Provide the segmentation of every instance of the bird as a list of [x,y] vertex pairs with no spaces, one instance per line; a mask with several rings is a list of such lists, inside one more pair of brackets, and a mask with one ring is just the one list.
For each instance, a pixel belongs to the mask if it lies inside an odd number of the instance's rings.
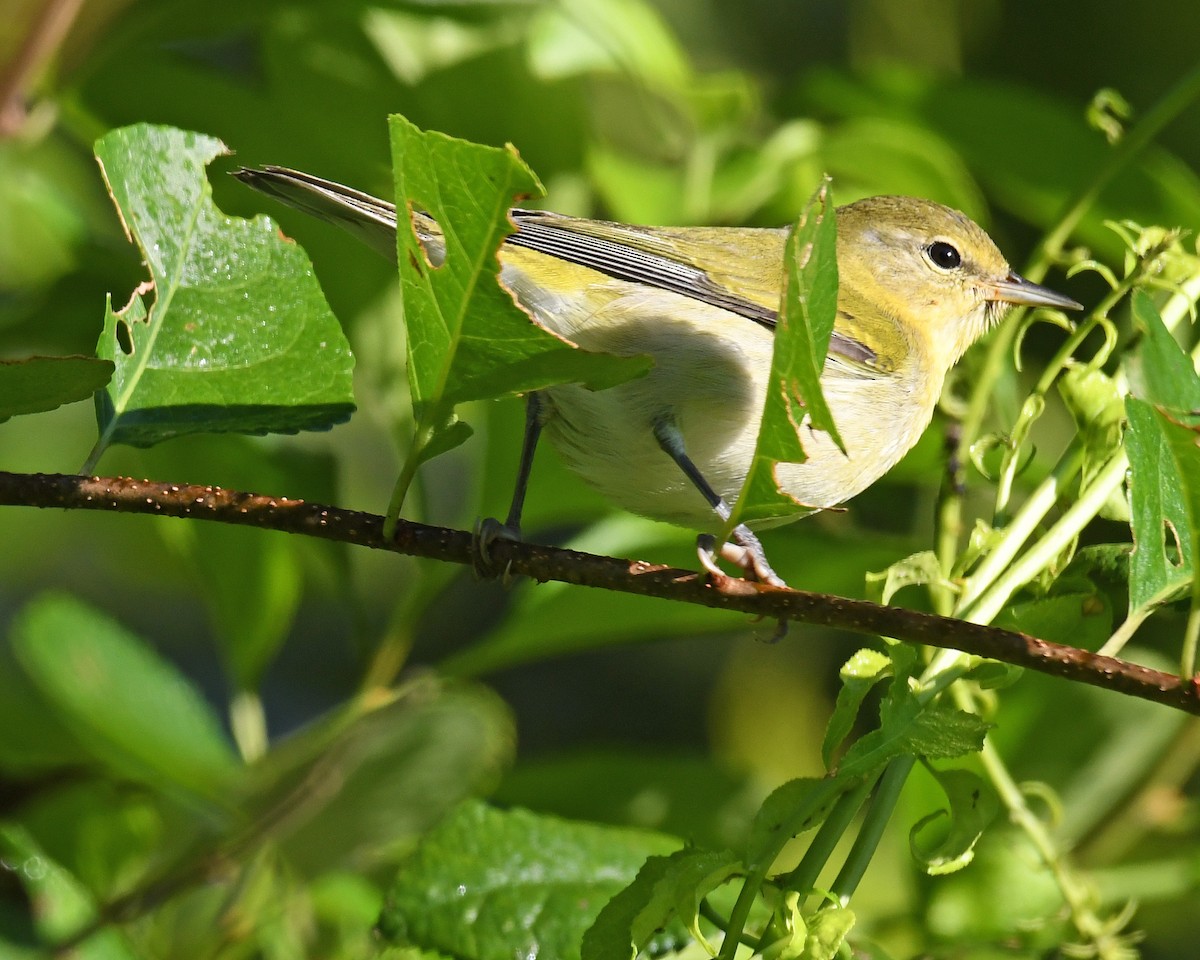
[[[753,530],[740,523],[725,543],[715,543],[750,469],[763,409],[784,280],[785,228],[708,226],[651,228],[514,207],[509,213],[514,232],[499,247],[500,281],[540,324],[587,350],[652,357],[655,366],[644,376],[597,392],[569,382],[528,394],[526,432],[512,504],[506,522],[488,521],[487,534],[519,538],[525,488],[538,439],[544,430],[566,465],[613,503],[631,512],[700,532],[700,561],[715,574],[717,553],[759,581],[782,586]],[[837,314],[820,383],[842,443],[804,418],[797,426],[806,460],[776,465],[778,487],[810,513],[838,506],[876,482],[912,448],[930,423],[949,369],[1014,305],[1082,310],[1078,301],[1019,276],[987,233],[965,214],[934,201],[908,196],[871,196],[836,208]],[[297,209],[338,224],[376,249],[396,258],[396,205],[352,188],[285,167],[266,166],[232,171],[240,181]],[[434,265],[444,256],[441,227],[429,214],[413,211],[412,226]],[[755,530],[794,519],[805,511],[756,521]]]

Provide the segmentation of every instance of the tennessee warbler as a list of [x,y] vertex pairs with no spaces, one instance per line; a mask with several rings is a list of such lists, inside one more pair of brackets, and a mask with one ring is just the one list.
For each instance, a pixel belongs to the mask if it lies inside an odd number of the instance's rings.
[[[782,288],[786,229],[703,227],[653,229],[515,208],[510,214],[517,231],[500,248],[501,280],[539,323],[586,349],[626,355],[649,354],[656,365],[644,377],[598,392],[568,383],[529,396],[526,437],[512,509],[502,530],[517,537],[526,479],[539,433],[545,428],[567,465],[613,502],[632,512],[700,531],[719,531],[747,476],[762,415]],[[807,461],[779,465],[775,476],[783,492],[816,510],[840,504],[878,480],[914,445],[931,420],[947,371],[1014,304],[1080,309],[1080,303],[1015,274],[985,230],[958,211],[924,199],[878,195],[837,209],[838,313],[821,384],[846,450],[804,421],[799,428]],[[392,257],[396,256],[396,206],[341,185],[281,167],[234,171],[240,180],[299,209],[337,223]],[[753,533],[742,525],[721,552],[763,581],[779,583]],[[425,214],[413,213],[413,226],[435,265],[443,255],[439,225]]]

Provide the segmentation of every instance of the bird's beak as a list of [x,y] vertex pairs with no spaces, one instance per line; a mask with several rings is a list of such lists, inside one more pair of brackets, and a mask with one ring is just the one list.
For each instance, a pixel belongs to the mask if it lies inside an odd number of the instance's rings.
[[1025,279],[1015,272],[1011,270],[1004,280],[983,285],[985,298],[992,301],[1001,301],[1015,304],[1035,306],[1048,306],[1071,310],[1082,310],[1084,306],[1073,299]]

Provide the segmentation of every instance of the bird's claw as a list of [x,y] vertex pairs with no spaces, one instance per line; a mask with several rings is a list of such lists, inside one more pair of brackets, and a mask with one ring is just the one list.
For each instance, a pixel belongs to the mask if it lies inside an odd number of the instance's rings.
[[729,542],[724,542],[718,550],[716,538],[710,534],[700,534],[697,539],[697,552],[700,564],[709,573],[715,577],[727,576],[716,563],[718,556],[742,570],[746,578],[777,587],[787,587],[786,582],[773,571],[758,541],[747,545]]
[[503,585],[507,587],[512,583],[511,560],[502,571],[496,571],[490,548],[499,540],[522,542],[520,526],[504,524],[494,518],[489,517],[479,519],[474,524],[472,541],[473,551],[472,569],[477,579],[490,579],[499,576]]

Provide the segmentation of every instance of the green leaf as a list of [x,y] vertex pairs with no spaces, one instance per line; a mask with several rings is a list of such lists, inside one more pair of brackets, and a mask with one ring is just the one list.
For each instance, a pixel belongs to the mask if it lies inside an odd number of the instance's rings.
[[916,553],[892,564],[883,572],[867,572],[866,577],[866,584],[869,597],[881,604],[889,604],[896,593],[907,586],[937,584],[943,586],[952,586],[943,573],[940,561],[934,551],[928,550]]
[[[66,138],[38,135],[4,138],[0,143],[0,290],[9,295],[23,289],[45,287],[79,267],[80,252],[94,218],[96,204],[90,193],[86,160]],[[22,31],[19,20],[9,22],[15,31]]]
[[1134,550],[1130,558],[1130,614],[1177,597],[1191,581],[1194,569],[1194,557],[1188,535],[1189,515],[1183,484],[1167,433],[1171,428],[1165,417],[1150,404],[1131,397],[1125,401],[1129,424],[1126,439],[1131,475],[1130,485]]
[[746,521],[809,513],[812,509],[780,491],[775,475],[776,464],[803,462],[806,458],[799,437],[799,425],[807,417],[813,428],[825,431],[841,446],[841,440],[819,384],[836,315],[838,283],[836,255],[836,221],[828,179],[819,186],[787,238],[784,261],[785,284],[779,319],[775,330],[771,370],[762,420],[750,469],[727,525],[729,530]]
[[61,405],[87,399],[107,384],[113,374],[114,366],[110,361],[81,356],[44,357],[35,356],[19,360],[0,360],[0,422],[15,416],[51,410]]
[[232,682],[241,690],[256,689],[264,672],[292,627],[304,588],[303,551],[298,550],[288,535],[219,524],[197,524],[189,534],[189,553],[203,582],[203,590]]
[[841,668],[840,675],[842,686],[839,690],[835,707],[830,719],[822,746],[822,758],[827,768],[831,766],[833,753],[851,731],[863,700],[875,684],[891,675],[892,661],[885,653],[865,647],[856,652]]
[[582,938],[608,900],[631,882],[648,856],[664,855],[678,848],[680,842],[658,834],[574,823],[521,810],[500,811],[469,800],[428,835],[403,867],[388,896],[379,926],[387,940],[468,960],[510,960],[515,956],[544,956],[562,960],[579,960]]
[[[517,200],[542,193],[540,185],[512,148],[496,149],[421,130],[399,115],[391,116],[390,123],[396,189],[401,217],[397,233],[399,271],[407,333],[409,381],[416,418],[415,441],[404,470],[399,500],[417,464],[464,441],[468,433],[454,415],[454,407],[461,402],[519,394],[558,383],[577,381],[597,390],[645,373],[651,366],[648,358],[587,353],[535,323],[498,282],[500,243],[514,230],[506,213]],[[441,250],[426,250],[403,214],[406,202],[430,214],[440,230]]]
[[744,872],[740,859],[729,851],[711,851],[689,848],[664,856],[650,857],[631,884],[611,899],[585,934],[582,947],[582,960],[630,960],[653,943],[663,930],[681,922],[711,956],[717,953],[698,926],[700,902],[722,884]]
[[981,750],[988,725],[975,715],[953,708],[936,705],[922,705],[907,687],[907,679],[900,677],[893,681],[892,688],[881,704],[879,727],[862,737],[851,746],[838,765],[839,774],[846,777],[872,776],[895,757],[906,755],[928,759],[953,759]]
[[142,641],[88,606],[66,595],[48,594],[30,603],[19,615],[12,629],[13,654],[42,696],[56,707],[63,723],[89,752],[93,761],[154,790],[206,808],[224,809],[230,803],[229,790],[241,771],[216,720],[203,699],[172,667],[157,657]]
[[1152,607],[1177,597],[1190,583],[1192,608],[1184,644],[1183,673],[1191,673],[1200,625],[1200,583],[1195,576],[1196,557],[1200,556],[1200,419],[1200,379],[1191,360],[1170,335],[1148,295],[1135,290],[1132,304],[1135,323],[1145,333],[1130,371],[1134,394],[1125,403],[1129,424],[1127,443],[1131,475],[1130,490],[1134,551],[1130,559],[1130,617],[1143,617]]
[[[1057,382],[1058,388],[1084,442],[1084,460],[1081,476],[1081,486],[1086,488],[1098,473],[1118,451],[1121,445],[1125,419],[1123,398],[1114,379],[1103,372],[1089,367],[1071,367],[1066,370]],[[1123,490],[1117,490],[1101,510],[1103,518],[1125,523],[1130,519],[1128,503]]]
[[[941,770],[929,767],[929,771],[941,787],[949,804],[948,809],[940,810],[923,818],[911,829],[909,838],[912,854],[930,875],[942,875],[954,872],[966,866],[973,859],[975,845],[999,810],[999,798],[989,784],[973,772],[959,769]],[[922,841],[920,835],[937,821],[945,817],[949,817],[949,824],[938,841],[930,845]]]
[[409,85],[417,85],[429,75],[452,67],[500,47],[510,45],[521,37],[520,24],[515,18],[499,23],[488,21],[475,23],[426,12],[418,13],[375,6],[363,9],[362,29],[397,78]]
[[1148,294],[1141,290],[1135,290],[1132,297],[1132,312],[1135,325],[1144,335],[1129,369],[1133,395],[1140,400],[1178,412],[1194,412],[1200,409],[1200,379],[1191,360],[1167,329]]
[[95,152],[127,233],[143,253],[151,275],[120,312],[108,304],[97,353],[117,365],[111,382],[97,402],[100,437],[92,461],[112,442],[148,446],[170,437],[199,432],[267,433],[327,428],[348,418],[354,408],[351,385],[352,359],[344,335],[325,302],[306,256],[297,245],[284,239],[268,218],[245,221],[223,215],[212,202],[204,165],[227,151],[215,138],[165,127],[139,125],[115,130],[97,142]]
[[[14,824],[0,825],[0,860],[4,865],[8,884],[21,886],[30,905],[35,942],[29,944],[29,952],[19,951],[17,943],[10,939],[11,921],[4,922],[3,956],[12,958],[45,956],[51,945],[71,937],[98,919],[100,912],[94,896],[81,881],[52,858],[26,829]],[[132,947],[125,932],[115,925],[101,924],[95,932],[71,950],[71,955],[83,960],[132,960],[139,955]],[[14,897],[9,887],[5,915],[10,912]]]
[[654,85],[681,89],[693,78],[683,50],[656,10],[643,0],[562,0],[555,4],[541,7],[529,26],[527,42],[533,71],[544,79],[555,80],[586,73],[613,73]]
[[1049,596],[1011,605],[1003,610],[993,623],[996,627],[1017,631],[1045,640],[1085,649],[1097,649],[1112,631],[1112,612],[1108,597],[1099,591],[1086,593],[1056,593]]
[[838,774],[820,778],[798,778],[781,785],[765,799],[752,825],[750,837],[746,846],[746,862],[748,866],[768,867],[788,840],[819,825],[839,796],[857,784],[856,779]]

